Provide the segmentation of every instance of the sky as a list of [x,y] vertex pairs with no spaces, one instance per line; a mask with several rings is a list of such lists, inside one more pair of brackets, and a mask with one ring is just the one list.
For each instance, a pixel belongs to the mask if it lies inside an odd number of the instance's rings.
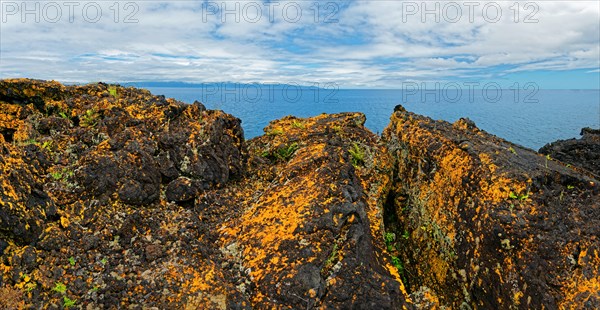
[[0,78],[23,77],[57,80],[63,82],[128,82],[151,81],[265,83],[290,83],[319,86],[334,84],[341,88],[401,88],[404,83],[498,83],[502,89],[534,82],[539,88],[570,89],[600,89],[600,1],[592,1],[382,1],[160,1],[14,1],[0,0]]

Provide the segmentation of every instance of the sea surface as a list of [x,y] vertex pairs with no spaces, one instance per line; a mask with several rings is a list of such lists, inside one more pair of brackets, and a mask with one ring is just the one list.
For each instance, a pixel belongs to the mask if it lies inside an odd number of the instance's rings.
[[389,122],[389,118],[396,104],[402,104],[407,110],[437,119],[453,122],[462,117],[467,117],[474,121],[479,128],[510,141],[535,150],[550,142],[560,139],[577,138],[582,127],[600,128],[600,90],[494,90],[466,89],[459,91],[370,90],[360,89],[334,90],[336,89],[296,88],[263,85],[258,87],[237,87],[222,89],[199,87],[145,87],[156,95],[163,95],[188,103],[198,100],[208,108],[222,110],[241,119],[246,139],[264,134],[263,129],[270,121],[289,115],[304,117],[314,116],[323,113],[358,111],[367,115],[366,126],[375,133],[381,133]]

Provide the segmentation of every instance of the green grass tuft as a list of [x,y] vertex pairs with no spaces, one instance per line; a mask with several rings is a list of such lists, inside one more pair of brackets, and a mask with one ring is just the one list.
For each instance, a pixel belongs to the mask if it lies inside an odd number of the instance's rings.
[[87,110],[85,114],[80,117],[80,123],[82,127],[96,127],[99,116],[96,110],[94,109],[89,109],[91,110]]
[[337,256],[338,248],[337,244],[334,244],[332,251],[329,256],[326,262],[325,263],[325,268],[330,268],[335,260]]
[[298,143],[294,142],[290,144],[284,147],[277,149],[277,150],[274,155],[276,158],[287,162],[298,149]]
[[305,125],[301,122],[296,120],[294,120],[292,124],[293,127],[296,128],[301,129],[305,129]]
[[63,296],[63,302],[64,308],[69,308],[74,306],[76,302],[76,300],[72,300],[66,296]]
[[66,285],[60,282],[56,282],[55,285],[55,286],[52,290],[61,294],[63,294],[65,293],[67,289]]
[[110,95],[117,98],[118,94],[116,86],[109,86],[108,89]]
[[354,167],[358,167],[364,164],[365,153],[363,149],[357,144],[359,143],[353,143],[353,145],[349,152],[351,156],[351,162]]

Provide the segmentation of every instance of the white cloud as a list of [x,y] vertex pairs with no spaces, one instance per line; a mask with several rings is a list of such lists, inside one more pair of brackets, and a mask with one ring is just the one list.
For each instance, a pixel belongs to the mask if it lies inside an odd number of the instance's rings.
[[[115,13],[113,2],[101,2],[103,15],[97,23],[86,22],[82,16],[83,1],[74,11],[75,21],[69,23],[67,9],[61,1],[63,16],[59,23],[49,23],[42,17],[39,23],[33,22],[31,16],[23,23],[19,15],[6,15],[7,3],[22,3],[2,1],[1,43],[0,77],[21,76],[68,81],[127,81],[156,80],[260,82],[270,81],[307,83],[316,82],[334,82],[347,86],[390,86],[404,79],[426,80],[483,76],[530,70],[548,70],[597,69],[600,65],[600,10],[597,1],[538,1],[537,23],[524,23],[523,18],[534,9],[519,1],[519,22],[515,21],[513,2],[499,2],[503,14],[499,21],[494,23],[484,20],[481,8],[490,2],[481,2],[475,10],[473,22],[469,21],[468,7],[459,1],[464,14],[457,23],[446,22],[456,14],[442,15],[438,24],[430,14],[423,23],[419,13],[408,16],[402,11],[414,3],[419,5],[423,2],[361,1],[340,4],[340,11],[333,16],[340,22],[322,23],[332,8],[321,7],[316,21],[314,3],[310,1],[279,1],[277,6],[269,6],[261,1],[237,1],[239,22],[235,22],[236,15],[228,15],[226,24],[221,22],[221,16],[207,11],[207,1],[135,2],[139,10],[133,17],[138,23],[122,23],[135,7],[124,7],[125,3],[120,1],[118,23],[114,23]],[[298,21],[291,22],[298,6],[302,14]],[[256,7],[261,9],[261,18],[256,20]],[[235,2],[228,1],[228,9],[235,8]],[[434,8],[435,2],[428,1],[428,8]],[[450,2],[438,2],[441,9]],[[224,2],[216,1],[209,4],[219,6]],[[40,1],[42,9],[50,1]]]

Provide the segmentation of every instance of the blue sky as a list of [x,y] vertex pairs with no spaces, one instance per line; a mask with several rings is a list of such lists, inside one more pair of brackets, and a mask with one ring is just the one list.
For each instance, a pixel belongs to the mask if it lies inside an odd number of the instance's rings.
[[22,2],[2,0],[0,10],[0,78],[19,77],[54,79],[65,82],[128,82],[145,81],[294,83],[314,86],[334,83],[343,88],[400,88],[403,82],[433,83],[440,82],[478,83],[495,82],[505,89],[515,84],[535,83],[541,88],[600,89],[600,5],[598,1],[533,1],[529,2],[501,1],[346,1],[321,1],[318,6],[312,1],[121,1],[116,6],[114,1],[29,1],[24,8]]

